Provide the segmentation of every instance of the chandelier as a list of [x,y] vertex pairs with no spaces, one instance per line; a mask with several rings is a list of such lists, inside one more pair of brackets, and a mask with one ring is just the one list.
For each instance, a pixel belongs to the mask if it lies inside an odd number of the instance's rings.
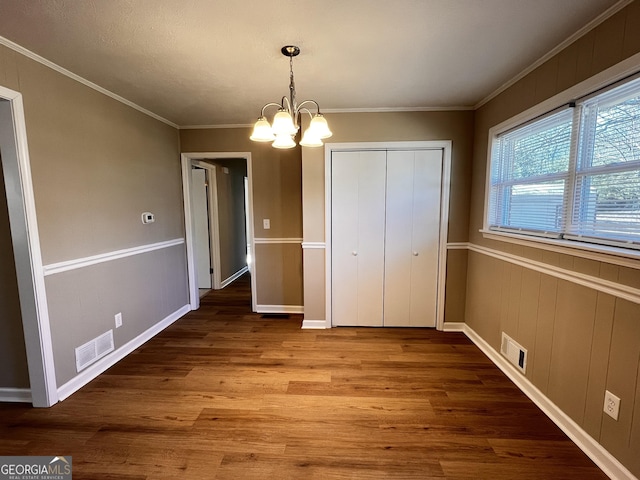
[[[311,117],[310,125],[305,131],[300,142],[300,146],[313,147],[319,147],[323,145],[322,139],[329,138],[332,134],[317,102],[313,100],[306,100],[297,105],[296,100],[296,95],[293,68],[293,58],[301,53],[298,46],[282,46],[281,53],[289,58],[290,70],[289,99],[283,95],[281,103],[268,103],[262,108],[260,116],[254,126],[253,132],[249,139],[260,142],[272,142],[273,147],[283,149],[296,147],[295,137],[300,127],[300,115],[306,113]],[[272,106],[278,108],[271,125],[265,116],[265,110]],[[306,107],[315,108],[315,114]]]

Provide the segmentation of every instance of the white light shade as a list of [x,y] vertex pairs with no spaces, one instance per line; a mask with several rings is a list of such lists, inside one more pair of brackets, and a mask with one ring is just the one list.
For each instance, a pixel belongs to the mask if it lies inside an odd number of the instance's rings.
[[274,148],[285,149],[292,148],[296,146],[296,144],[291,135],[285,134],[281,135],[276,135],[275,140],[272,145]]
[[309,128],[304,132],[301,142],[300,140],[300,145],[306,147],[318,147],[323,146],[322,140],[318,137],[313,129]]
[[309,128],[314,130],[314,135],[322,139],[331,137],[332,133],[329,128],[326,120],[323,115],[318,113],[312,118]]
[[268,121],[264,117],[260,117],[256,123],[255,123],[252,135],[250,137],[251,140],[261,142],[267,142],[272,141],[276,138]]
[[273,121],[273,125],[272,129],[273,133],[277,136],[282,135],[294,135],[297,133],[297,129],[294,125],[291,115],[287,111],[281,110],[276,113]]

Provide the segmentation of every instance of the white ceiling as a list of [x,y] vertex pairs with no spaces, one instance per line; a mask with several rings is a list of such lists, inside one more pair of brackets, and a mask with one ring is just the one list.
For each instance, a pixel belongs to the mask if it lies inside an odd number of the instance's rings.
[[629,1],[607,0],[164,0],[0,0],[0,35],[5,38],[178,125],[252,124],[265,102],[278,101],[288,93],[288,59],[279,52],[285,44],[300,45],[302,53],[293,60],[298,99],[315,99],[324,110],[345,109],[397,109],[443,107],[473,107],[615,4]]

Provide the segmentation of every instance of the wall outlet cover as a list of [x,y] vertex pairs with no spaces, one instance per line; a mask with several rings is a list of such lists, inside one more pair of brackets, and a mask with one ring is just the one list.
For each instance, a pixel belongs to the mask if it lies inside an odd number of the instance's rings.
[[605,391],[604,412],[615,420],[618,420],[620,405],[621,401],[620,398],[608,391]]

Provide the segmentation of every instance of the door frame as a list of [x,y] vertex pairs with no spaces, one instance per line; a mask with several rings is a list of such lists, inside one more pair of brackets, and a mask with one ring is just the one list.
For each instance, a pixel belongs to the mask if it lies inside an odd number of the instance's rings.
[[210,274],[212,289],[216,290],[221,289],[221,274],[219,224],[218,196],[217,187],[217,170],[216,166],[199,160],[192,160],[192,165],[206,170],[206,181],[208,182],[207,195],[207,215],[209,226],[209,251],[211,262],[210,268],[214,271]]
[[[185,238],[187,257],[187,274],[189,289],[189,301],[191,310],[198,310],[200,302],[195,261],[194,228],[191,213],[192,209],[191,200],[191,166],[193,161],[238,158],[245,159],[247,166],[248,192],[249,202],[247,214],[250,230],[247,234],[247,241],[253,255],[254,247],[253,215],[252,178],[252,161],[250,152],[188,152],[181,154],[181,163],[183,187],[183,196],[185,231]],[[252,311],[254,311],[257,302],[256,291],[256,285],[255,264],[249,268],[251,274]]]
[[34,407],[50,407],[59,401],[58,395],[44,273],[29,155],[22,94],[4,87],[0,86],[0,98],[9,101],[11,112],[11,119],[15,144],[15,155],[6,155],[1,158],[7,194],[7,201],[17,280],[29,375],[31,401]]
[[396,150],[443,149],[441,188],[440,225],[438,252],[438,260],[436,314],[436,330],[443,330],[446,272],[447,248],[450,190],[452,140],[444,141],[375,142],[331,143],[325,144],[325,249],[325,279],[326,311],[325,328],[333,327],[332,320],[332,233],[331,229],[332,193],[331,163],[333,151]]

